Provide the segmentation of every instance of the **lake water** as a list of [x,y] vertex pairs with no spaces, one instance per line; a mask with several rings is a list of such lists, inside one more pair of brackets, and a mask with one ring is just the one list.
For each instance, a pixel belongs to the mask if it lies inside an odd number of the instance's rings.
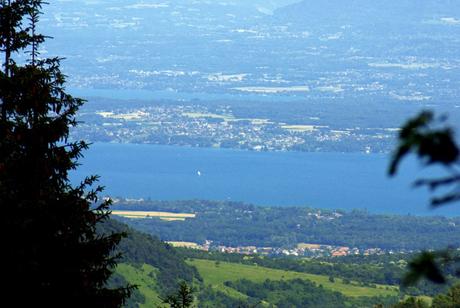
[[243,201],[260,205],[285,206],[294,205],[333,209],[365,209],[373,213],[383,213],[429,215],[460,215],[460,205],[453,205],[430,211],[428,204],[429,194],[422,188],[415,189],[410,185],[417,176],[430,176],[433,171],[420,172],[418,164],[414,160],[405,162],[400,173],[396,178],[389,179],[386,174],[389,159],[387,155],[367,154],[277,152],[254,152],[238,150],[195,148],[168,146],[96,143],[86,152],[80,168],[72,174],[72,179],[75,183],[85,175],[96,174],[101,175],[101,184],[106,186],[105,194],[115,197],[120,196],[132,198],[150,198],[160,200],[175,200],[200,199]]

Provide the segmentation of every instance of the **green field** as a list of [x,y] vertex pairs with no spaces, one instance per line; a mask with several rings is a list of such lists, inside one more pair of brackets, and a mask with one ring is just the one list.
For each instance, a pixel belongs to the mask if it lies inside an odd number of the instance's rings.
[[315,126],[313,125],[283,125],[282,128],[290,131],[299,132],[313,132],[317,130]]
[[123,264],[118,264],[116,271],[124,277],[130,284],[137,285],[139,291],[145,298],[145,304],[138,305],[142,308],[162,307],[159,295],[156,291],[156,275],[158,270],[148,264],[144,264],[140,267],[136,267],[125,263],[121,263]]
[[258,125],[275,123],[268,119],[254,118],[236,118],[232,115],[222,115],[211,113],[188,112],[187,112],[183,112],[185,113],[181,114],[190,118],[207,118],[220,119],[226,122],[250,121],[253,125]]
[[190,112],[184,112],[183,115],[192,118],[208,118],[221,119],[225,121],[232,121],[236,119],[231,115],[221,115],[212,113],[208,113]]
[[[204,285],[209,285],[216,290],[222,292],[231,297],[238,299],[245,300],[247,296],[230,287],[225,286],[223,282],[245,279],[255,282],[262,282],[268,279],[273,280],[283,280],[302,279],[311,281],[329,290],[339,292],[346,296],[353,297],[365,296],[369,297],[376,296],[394,296],[398,294],[397,288],[393,286],[387,286],[379,285],[375,288],[360,286],[353,282],[350,284],[345,284],[340,278],[335,278],[335,282],[330,282],[328,276],[273,269],[254,265],[246,265],[237,263],[221,262],[210,260],[193,259],[186,262],[197,268],[204,281]],[[145,303],[139,306],[145,308],[156,307],[162,307],[157,290],[156,277],[158,270],[147,264],[140,266],[135,266],[123,263],[117,266],[117,272],[123,276],[130,284],[137,285],[139,291],[145,298]]]
[[236,281],[242,279],[247,279],[256,282],[262,282],[268,279],[273,280],[280,280],[303,279],[317,283],[330,290],[339,292],[346,296],[355,297],[364,296],[368,297],[379,296],[394,296],[398,294],[398,288],[391,286],[379,285],[375,288],[359,286],[355,283],[347,284],[343,283],[342,279],[336,278],[334,282],[330,282],[328,276],[319,275],[274,269],[267,268],[254,265],[254,266],[235,263],[219,262],[208,260],[194,259],[187,262],[196,267],[203,278],[206,285],[211,285],[212,287],[237,298],[245,298],[245,296],[237,291],[225,286],[223,282],[230,281]]

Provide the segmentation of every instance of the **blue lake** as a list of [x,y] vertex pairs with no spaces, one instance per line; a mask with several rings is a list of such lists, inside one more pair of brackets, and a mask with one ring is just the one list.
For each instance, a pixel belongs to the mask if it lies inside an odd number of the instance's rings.
[[285,206],[291,205],[333,209],[365,209],[373,213],[381,213],[460,216],[460,206],[454,205],[432,211],[428,206],[429,194],[422,188],[414,189],[411,184],[415,178],[423,176],[432,176],[435,171],[427,169],[421,173],[418,163],[413,160],[404,162],[401,171],[396,178],[390,178],[386,175],[389,159],[387,155],[365,154],[277,152],[255,152],[236,150],[195,148],[168,146],[96,143],[87,151],[79,169],[71,175],[75,183],[86,175],[97,174],[101,176],[101,184],[106,186],[105,194],[115,197],[146,198],[161,200],[175,200],[200,199],[243,201],[260,205]]

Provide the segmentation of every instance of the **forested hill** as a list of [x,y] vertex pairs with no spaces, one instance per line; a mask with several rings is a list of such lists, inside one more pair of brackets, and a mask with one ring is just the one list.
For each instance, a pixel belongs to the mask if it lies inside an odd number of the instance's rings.
[[136,231],[124,224],[114,220],[110,220],[100,225],[99,232],[107,234],[115,232],[127,232],[127,237],[123,239],[118,247],[118,251],[123,255],[119,263],[125,263],[137,265],[147,264],[158,270],[155,281],[158,287],[159,294],[167,294],[176,289],[179,282],[184,281],[190,283],[195,279],[202,280],[195,268],[186,264],[183,257],[177,253],[175,249],[161,241],[158,238]]
[[252,245],[260,247],[291,247],[301,243],[347,246],[362,248],[376,248],[400,250],[442,249],[452,245],[460,248],[460,218],[429,217],[370,214],[364,211],[355,211],[349,212],[313,209],[302,207],[265,207],[235,202],[203,201],[198,200],[169,202],[151,201],[133,201],[119,200],[113,209],[139,211],[157,211],[181,213],[193,213],[197,215],[192,219],[170,221],[154,217],[139,219],[120,218],[125,222],[141,231],[159,236],[164,241],[181,241],[202,243],[206,240],[212,240],[216,245],[239,246]]

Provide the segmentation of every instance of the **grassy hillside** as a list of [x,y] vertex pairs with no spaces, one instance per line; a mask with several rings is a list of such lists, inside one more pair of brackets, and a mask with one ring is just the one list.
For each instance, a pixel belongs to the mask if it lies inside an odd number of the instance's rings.
[[375,288],[359,286],[352,282],[348,284],[341,279],[335,279],[335,282],[331,282],[327,276],[272,269],[258,266],[253,266],[235,263],[219,262],[208,260],[191,259],[188,263],[196,267],[203,279],[205,285],[210,285],[214,288],[231,296],[239,298],[246,298],[244,295],[224,285],[225,281],[235,281],[245,279],[256,282],[262,282],[268,279],[273,280],[287,280],[300,279],[312,281],[330,290],[339,292],[346,296],[353,297],[396,296],[399,291],[393,286],[379,285]]
[[157,277],[159,270],[147,264],[136,266],[127,263],[123,263],[118,265],[116,270],[118,274],[124,277],[125,280],[131,284],[136,285],[138,289],[137,289],[144,298],[144,303],[137,303],[139,307],[144,308],[155,307],[159,307],[161,303],[160,296],[158,292]]
[[[376,284],[353,277],[342,277],[320,270],[313,274],[307,271],[297,271],[284,261],[281,267],[271,266],[248,261],[237,263],[231,259],[227,260],[215,260],[215,255],[205,258],[184,253],[184,249],[176,249],[151,236],[136,231],[116,221],[110,221],[101,228],[101,233],[125,232],[129,235],[120,243],[119,249],[124,255],[117,269],[118,278],[114,280],[114,284],[122,285],[128,283],[139,286],[126,307],[161,307],[161,297],[176,291],[180,281],[184,280],[196,290],[197,307],[240,307],[252,306],[258,303],[272,304],[282,307],[313,307],[317,308],[354,307],[369,307],[381,303],[387,306],[396,303],[401,294],[396,286]],[[274,262],[283,262],[274,258]],[[326,266],[331,264],[325,263],[320,266]],[[237,259],[242,256],[233,256]]]
[[118,247],[118,251],[122,256],[117,267],[115,276],[110,283],[111,286],[125,285],[129,283],[138,287],[126,305],[128,307],[160,307],[160,296],[165,296],[175,291],[180,281],[185,281],[189,284],[196,282],[200,282],[201,278],[195,268],[185,263],[184,257],[179,254],[176,249],[154,237],[134,230],[123,224],[114,220],[110,220],[99,226],[98,232],[102,234],[108,234],[116,232],[125,232],[127,236],[123,238]]
[[[359,286],[356,282],[345,283],[340,279],[336,278],[334,282],[330,281],[328,276],[273,269],[255,265],[246,265],[237,263],[223,262],[218,262],[211,260],[192,259],[186,262],[191,266],[196,267],[203,280],[203,284],[196,284],[195,288],[198,292],[194,294],[199,298],[203,296],[199,295],[206,292],[208,297],[211,291],[212,300],[220,300],[224,296],[224,304],[214,306],[217,302],[198,303],[198,307],[229,307],[237,301],[241,303],[256,303],[254,299],[230,286],[228,282],[236,282],[246,280],[256,283],[263,283],[268,279],[272,281],[288,282],[298,279],[314,283],[318,286],[322,286],[325,291],[337,292],[349,298],[397,296],[398,292],[395,287],[379,285],[375,288]],[[147,264],[137,265],[122,263],[117,268],[117,273],[121,275],[127,281],[138,286],[138,291],[143,297],[144,301],[131,301],[130,307],[162,307],[161,304],[158,281],[159,270],[152,266]],[[280,294],[281,290],[275,291],[266,291],[275,298]],[[229,303],[229,298],[236,300]],[[321,295],[314,293],[313,297]],[[321,292],[318,288],[315,292]],[[219,299],[219,293],[222,294]]]

